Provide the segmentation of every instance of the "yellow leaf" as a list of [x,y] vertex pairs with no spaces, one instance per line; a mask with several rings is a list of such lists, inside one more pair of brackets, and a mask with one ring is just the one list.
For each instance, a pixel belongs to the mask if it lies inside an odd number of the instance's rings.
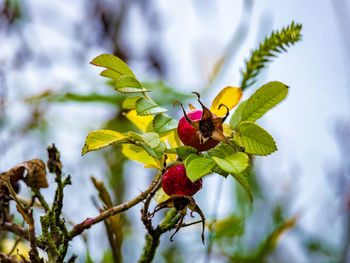
[[125,114],[125,117],[135,125],[140,131],[145,132],[147,131],[147,128],[153,120],[154,117],[151,115],[145,116],[141,116],[137,115],[136,110],[131,110]]
[[214,114],[220,117],[225,115],[226,113],[226,108],[221,106],[220,110],[218,109],[221,103],[228,107],[229,111],[230,110],[238,104],[243,94],[240,88],[238,87],[234,87],[228,86],[221,90],[217,96],[215,98],[211,106],[210,111]]
[[167,200],[168,198],[169,200],[169,196],[164,192],[163,188],[160,188],[156,193],[154,198],[157,203],[158,204]]
[[161,138],[165,138],[166,139],[168,143],[170,148],[174,148],[178,147],[182,145],[180,140],[178,136],[177,129],[176,129],[172,131],[165,136]]
[[148,165],[152,165],[153,168],[156,167],[159,169],[159,163],[145,151],[142,147],[131,144],[123,144],[122,147],[122,153],[128,158],[135,161]]
[[98,130],[89,133],[86,139],[84,146],[82,150],[82,155],[86,154],[88,152],[100,149],[108,146],[114,143],[117,143],[122,141],[125,137],[124,135],[118,132],[110,130]]
[[158,166],[153,164],[147,164],[143,167],[145,168],[158,169],[159,169],[159,164]]
[[[170,148],[175,148],[181,145],[181,142],[179,138],[177,133],[177,129],[170,131],[166,136],[164,136],[160,139],[164,142],[167,142]],[[175,161],[177,159],[177,155],[175,154],[171,154],[167,153],[167,159],[166,161],[167,163]]]

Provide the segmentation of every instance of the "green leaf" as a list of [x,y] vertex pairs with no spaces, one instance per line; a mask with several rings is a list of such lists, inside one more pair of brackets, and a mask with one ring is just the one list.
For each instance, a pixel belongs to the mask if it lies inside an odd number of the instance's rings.
[[152,133],[144,133],[142,136],[142,138],[147,145],[152,148],[155,148],[159,146],[160,142],[160,138],[158,134],[156,133],[150,132]]
[[109,69],[106,69],[104,70],[100,73],[101,76],[116,80],[123,75],[113,70]]
[[100,149],[108,146],[114,143],[119,143],[128,141],[127,140],[127,138],[122,134],[118,132],[109,130],[97,130],[99,131],[90,132],[87,137],[84,146],[82,150],[82,155],[86,154],[88,152]]
[[212,158],[219,167],[226,172],[230,173],[231,174],[239,174],[243,172],[248,166],[249,162],[249,158],[246,154],[241,152],[238,152],[231,155],[225,156],[225,158],[213,157]]
[[179,123],[175,120],[163,114],[157,114],[154,119],[153,121],[153,125],[154,131],[160,133],[164,133],[172,130],[177,128],[178,124]]
[[228,173],[223,170],[217,165],[216,164],[213,168],[213,172],[218,174],[224,177],[225,178],[227,178],[229,174],[230,173]]
[[145,133],[141,135],[137,133],[133,132],[128,132],[127,134],[130,142],[142,147],[149,155],[157,159],[161,159],[166,147],[165,143],[161,142],[160,141],[159,135],[156,133]]
[[277,150],[276,144],[274,140],[270,134],[258,125],[252,122],[246,121],[240,124],[237,128],[235,133],[233,135],[233,140],[238,144],[244,148],[246,153],[265,156],[268,155]]
[[136,104],[137,100],[141,99],[143,97],[139,96],[131,96],[133,97],[128,97],[123,101],[122,106],[123,109],[134,109],[136,108]]
[[146,92],[150,91],[143,88],[142,86],[136,78],[132,76],[128,75],[124,75],[120,77],[119,77],[117,81],[116,80],[115,89],[118,91],[122,93],[132,93]]
[[232,117],[230,121],[230,126],[234,129],[238,126],[240,122],[246,121],[250,121],[254,122],[265,114],[269,110],[274,107],[284,99],[285,99],[288,93],[288,87],[282,83],[277,81],[273,81],[275,82],[270,82],[264,85],[260,88],[246,101],[239,106]]
[[186,166],[192,161],[195,159],[199,158],[201,157],[197,154],[190,154],[185,160],[184,165],[185,163],[185,167]]
[[185,165],[187,177],[193,182],[194,182],[206,175],[210,173],[212,173],[212,169],[215,165],[215,162],[209,158],[205,158],[199,157],[200,158],[195,158],[193,159]]
[[140,145],[147,151],[148,154],[157,159],[161,159],[165,150],[166,146],[165,143],[161,142],[160,143],[157,147],[153,148],[152,148],[148,145],[145,143]]
[[253,202],[253,198],[251,190],[247,180],[242,174],[231,174],[238,182],[246,192],[248,195],[251,202]]
[[246,179],[242,173],[244,173],[248,167],[249,163],[249,157],[245,154],[241,152],[237,152],[237,153],[227,156],[223,159],[218,157],[211,157],[222,170],[231,174],[238,182],[241,185],[248,195],[251,202],[253,201],[252,193],[249,185]]
[[176,148],[176,153],[180,159],[185,160],[189,155],[194,154],[197,156],[199,155],[195,154],[198,152],[196,149],[190,146],[180,146]]
[[214,157],[224,158],[229,155],[236,153],[236,150],[231,146],[226,143],[221,143],[214,148],[207,151],[207,152],[211,157],[216,156]]
[[239,104],[239,105],[236,109],[234,113],[231,118],[229,123],[232,129],[235,129],[242,121],[242,116],[245,106],[247,102],[248,101],[244,101]]
[[138,115],[143,116],[160,113],[163,113],[167,111],[167,109],[160,107],[156,104],[155,103],[144,98],[140,99],[136,102],[136,111]]
[[113,55],[107,54],[102,54],[93,59],[90,63],[96,66],[104,67],[113,71],[119,74],[121,75],[119,76],[125,75],[129,75],[134,76],[133,72],[131,70],[124,61],[123,61],[119,58]]

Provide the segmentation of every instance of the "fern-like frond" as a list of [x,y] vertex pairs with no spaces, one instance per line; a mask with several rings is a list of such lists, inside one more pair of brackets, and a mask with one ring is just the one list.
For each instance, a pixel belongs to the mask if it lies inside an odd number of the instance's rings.
[[300,33],[302,26],[301,24],[295,24],[294,21],[286,28],[284,28],[280,31],[273,31],[270,37],[266,37],[263,43],[260,43],[260,46],[252,52],[250,59],[246,62],[246,66],[245,71],[242,72],[243,78],[241,82],[241,89],[243,90],[248,87],[255,83],[256,77],[259,73],[261,69],[265,67],[265,64],[271,60],[271,58],[276,56],[276,53],[283,52],[287,52],[286,47],[289,47],[289,45],[301,40],[302,35]]

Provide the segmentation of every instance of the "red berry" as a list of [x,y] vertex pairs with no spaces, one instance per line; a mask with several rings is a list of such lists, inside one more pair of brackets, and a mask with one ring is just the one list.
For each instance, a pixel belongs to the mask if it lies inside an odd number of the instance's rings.
[[[178,126],[178,134],[180,139],[184,145],[191,146],[198,150],[199,151],[206,151],[216,146],[219,142],[218,140],[215,140],[211,138],[208,139],[205,143],[201,144],[199,138],[197,134],[197,130],[188,122],[184,116],[180,119]],[[196,120],[200,120],[202,116],[202,110],[194,110],[190,112],[187,115],[189,119],[194,121]],[[222,125],[218,128],[222,131]]]
[[186,173],[185,167],[183,164],[179,164],[171,167],[167,169],[163,176],[162,183],[162,187],[165,193],[170,196],[174,195],[178,195],[191,196],[193,195],[202,188],[202,179],[200,179],[194,182],[192,182],[187,178]]

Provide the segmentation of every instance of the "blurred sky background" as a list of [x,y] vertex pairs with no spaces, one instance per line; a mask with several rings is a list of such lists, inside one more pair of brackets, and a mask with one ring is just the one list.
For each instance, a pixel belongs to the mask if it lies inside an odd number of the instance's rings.
[[[350,201],[349,182],[349,127],[350,33],[349,28],[350,0],[301,1],[256,1],[252,0],[236,1],[183,0],[171,1],[142,0],[138,1],[86,0],[66,1],[7,1],[1,0],[0,10],[5,10],[5,4],[10,2],[19,6],[22,17],[9,24],[4,11],[0,15],[0,171],[6,171],[18,163],[36,157],[47,160],[45,148],[53,142],[60,151],[65,173],[71,174],[73,185],[66,188],[64,212],[76,223],[98,214],[90,197],[97,194],[88,178],[92,175],[104,181],[101,154],[93,152],[81,157],[81,150],[88,132],[99,129],[115,112],[112,105],[64,103],[42,104],[37,108],[39,116],[45,113],[46,131],[45,137],[38,129],[22,132],[34,117],[32,107],[24,100],[49,90],[53,93],[65,92],[110,94],[115,92],[104,84],[106,80],[99,76],[99,70],[88,63],[101,53],[117,53],[118,47],[139,80],[162,80],[182,92],[201,91],[208,86],[208,78],[220,56],[227,54],[223,67],[203,100],[209,106],[217,91],[228,85],[238,86],[241,79],[240,72],[251,51],[273,30],[278,30],[294,21],[302,24],[302,40],[289,48],[287,53],[279,54],[262,72],[257,83],[244,94],[243,101],[260,86],[275,79],[291,86],[286,100],[268,113],[260,121],[261,125],[275,137],[279,151],[267,157],[257,157],[258,177],[270,199],[289,201],[288,216],[299,215],[298,227],[309,233],[319,236],[341,249],[347,234],[347,210]],[[131,162],[127,164],[126,199],[131,198],[144,189],[151,176],[145,173],[142,165]],[[98,6],[105,14],[124,12],[121,27],[116,36],[118,45],[107,39],[99,23],[94,20]],[[141,251],[145,230],[139,221],[134,227],[138,233],[124,242],[125,262],[134,262]],[[105,230],[101,224],[92,227],[87,233],[93,260],[99,260],[108,243],[101,233]],[[215,199],[215,184],[222,178],[210,176],[204,180],[204,189],[198,195],[199,203],[206,204],[202,209],[209,219]],[[288,246],[292,257],[283,262],[309,262],[292,232],[281,239],[281,246]],[[195,262],[201,250],[197,232],[190,228],[181,230],[175,239],[192,245],[195,252],[184,262]],[[224,184],[218,216],[226,216],[235,207],[227,196],[231,195],[233,181]],[[85,247],[83,240],[78,238],[72,242],[73,252],[84,255]],[[130,217],[139,220],[139,207],[126,212]],[[174,117],[182,115],[177,109],[171,109],[170,114]],[[227,262],[217,257],[212,262]],[[50,200],[49,189],[43,191]],[[106,20],[106,25],[119,22]],[[168,242],[168,236],[163,236],[164,242]]]

